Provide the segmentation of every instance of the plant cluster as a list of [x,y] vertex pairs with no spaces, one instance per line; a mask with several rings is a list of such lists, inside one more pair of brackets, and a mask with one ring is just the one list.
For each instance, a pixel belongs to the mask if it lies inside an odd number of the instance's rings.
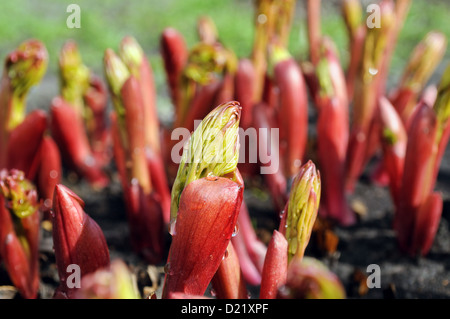
[[[114,176],[110,171],[112,166],[120,181],[133,251],[149,264],[165,264],[164,281],[160,298],[203,298],[211,285],[216,298],[249,298],[248,285],[259,286],[259,298],[346,298],[345,290],[339,278],[318,260],[304,255],[313,231],[326,221],[343,227],[359,223],[347,200],[370,160],[376,163],[372,181],[389,188],[395,209],[393,228],[396,232],[400,250],[412,256],[427,254],[432,246],[442,213],[442,197],[435,187],[439,167],[450,136],[450,66],[446,70],[438,86],[426,85],[446,51],[446,37],[438,31],[429,32],[411,54],[400,81],[393,89],[386,87],[391,58],[411,0],[383,0],[379,3],[380,27],[373,27],[367,23],[359,0],[342,0],[341,7],[349,38],[349,64],[344,70],[334,42],[321,32],[321,0],[306,0],[309,58],[300,62],[288,50],[289,32],[297,3],[293,0],[255,0],[253,49],[250,57],[238,57],[220,41],[219,33],[210,17],[198,19],[198,43],[188,49],[181,32],[169,27],[161,33],[160,44],[168,90],[173,106],[173,121],[167,125],[160,124],[156,102],[157,92],[149,59],[136,39],[128,35],[120,42],[117,53],[110,47],[104,53],[104,78],[93,73],[83,62],[77,44],[69,40],[62,48],[59,57],[60,92],[52,101],[48,112],[39,109],[26,114],[26,101],[30,88],[39,83],[46,71],[48,56],[44,44],[38,40],[26,40],[6,57],[0,88],[0,258],[13,283],[23,298],[37,298],[39,285],[38,248],[42,221],[51,221],[54,251],[60,282],[54,298],[141,298],[129,269],[122,260],[111,260],[108,246],[101,228],[86,212],[83,200],[64,184],[63,173],[70,170],[97,190],[105,189]],[[262,180],[261,187],[270,194],[279,224],[267,245],[258,239],[244,195],[245,184]],[[258,143],[253,150],[260,149],[277,163],[278,171],[262,174],[261,169],[274,163],[239,161],[240,140],[239,129],[257,128]],[[179,164],[174,161],[172,131],[182,127],[192,133],[182,149]],[[67,268],[75,264],[81,269],[81,286],[73,288],[68,284]],[[279,140],[274,140],[267,132],[271,129],[279,129]],[[309,123],[310,111],[317,113],[316,123]],[[113,107],[108,109],[109,97]]]

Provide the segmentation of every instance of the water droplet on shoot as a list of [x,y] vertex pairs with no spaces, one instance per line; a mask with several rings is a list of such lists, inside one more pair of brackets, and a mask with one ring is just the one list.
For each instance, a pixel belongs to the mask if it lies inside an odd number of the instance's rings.
[[46,199],[45,198],[44,205],[47,209],[51,209],[52,205],[52,200],[50,199]]
[[58,174],[59,175],[57,171],[55,170],[51,170],[49,174],[50,178],[54,179],[58,178]]
[[238,234],[239,230],[239,226],[240,225],[236,224],[232,234],[232,237],[234,237]]
[[267,16],[264,14],[259,14],[257,18],[258,23],[263,24],[267,22]]
[[176,219],[172,220],[171,220],[169,224],[169,233],[172,235],[170,236],[175,236],[176,234]]
[[378,69],[374,68],[369,68],[369,73],[372,75],[376,75],[378,73]]
[[216,181],[218,180],[218,176],[217,176],[210,174],[206,177],[206,180],[211,181]]
[[172,275],[173,273],[173,271],[172,271],[170,263],[166,263],[168,264],[165,264],[164,269],[164,273],[168,275]]

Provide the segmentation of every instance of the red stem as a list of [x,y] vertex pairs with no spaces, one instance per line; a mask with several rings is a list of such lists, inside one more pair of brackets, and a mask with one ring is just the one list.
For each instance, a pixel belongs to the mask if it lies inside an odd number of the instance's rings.
[[279,288],[286,282],[288,263],[288,244],[286,238],[281,233],[274,229],[273,235],[268,247],[267,254],[265,259],[260,290],[260,299],[275,299]]

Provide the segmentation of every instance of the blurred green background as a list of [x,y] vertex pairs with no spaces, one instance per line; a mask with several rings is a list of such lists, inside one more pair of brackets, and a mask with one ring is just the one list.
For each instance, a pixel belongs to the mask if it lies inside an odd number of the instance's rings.
[[[147,53],[152,63],[158,88],[164,90],[165,79],[162,62],[159,53],[159,36],[164,28],[170,26],[177,28],[185,37],[189,46],[193,45],[197,39],[195,27],[198,16],[205,15],[212,17],[217,26],[221,40],[240,57],[250,55],[253,39],[253,0],[132,0],[128,1],[118,0],[95,1],[89,0],[1,0],[0,5],[0,57],[3,57],[25,39],[38,38],[46,44],[50,57],[50,62],[47,77],[55,77],[57,73],[57,58],[60,48],[67,39],[75,39],[78,43],[85,63],[97,73],[102,74],[102,61],[103,53],[106,48],[117,49],[120,40],[126,35],[134,35]],[[395,83],[410,53],[423,36],[431,30],[438,30],[444,33],[450,38],[450,26],[448,22],[450,11],[450,1],[442,1],[413,0],[407,20],[402,30],[392,63],[390,80]],[[328,35],[336,42],[340,52],[343,65],[347,64],[347,37],[339,6],[340,0],[322,0],[323,5],[322,20],[323,33]],[[299,59],[307,58],[307,48],[304,6],[305,0],[298,0],[289,47],[293,55]],[[73,2],[81,7],[81,29],[69,29],[66,24],[66,19],[71,14],[66,12],[67,6]],[[444,60],[432,81],[437,81],[440,77],[439,70],[450,61],[450,50],[448,50]],[[378,1],[362,1],[364,6]],[[57,92],[57,85],[52,92]]]

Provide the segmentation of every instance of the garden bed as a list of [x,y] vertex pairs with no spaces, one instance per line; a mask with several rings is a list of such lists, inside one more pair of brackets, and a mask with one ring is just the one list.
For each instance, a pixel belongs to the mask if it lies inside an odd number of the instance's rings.
[[[340,278],[346,289],[348,298],[450,298],[450,168],[450,152],[447,151],[440,173],[436,188],[443,193],[444,209],[438,232],[431,250],[427,256],[414,258],[401,253],[398,248],[395,233],[391,227],[393,212],[388,190],[371,184],[366,176],[362,177],[349,201],[360,211],[358,222],[353,227],[332,227],[339,240],[336,251],[330,254],[319,248],[314,232],[305,255],[316,257],[321,260]],[[85,181],[78,181],[73,176],[65,179],[64,183],[76,192],[86,203],[85,211],[98,222],[104,233],[110,250],[111,258],[120,258],[127,262],[137,276],[140,289],[143,296],[156,289],[156,295],[159,296],[164,276],[164,263],[156,265],[148,265],[132,251],[129,241],[129,232],[120,184],[116,173],[112,173],[112,181],[108,187],[100,191],[94,191]],[[274,211],[269,197],[256,185],[247,186],[245,196],[257,234],[263,242],[268,243],[273,229],[278,227],[278,214]],[[41,275],[40,298],[51,298],[59,282],[53,251],[51,233],[43,230],[40,253]],[[367,271],[370,264],[377,264],[380,268],[380,288],[368,288],[366,281],[373,271]],[[258,287],[249,287],[250,298],[258,298]],[[1,269],[0,274],[0,283],[7,284],[7,274]],[[170,244],[170,239],[167,235],[167,249]]]

